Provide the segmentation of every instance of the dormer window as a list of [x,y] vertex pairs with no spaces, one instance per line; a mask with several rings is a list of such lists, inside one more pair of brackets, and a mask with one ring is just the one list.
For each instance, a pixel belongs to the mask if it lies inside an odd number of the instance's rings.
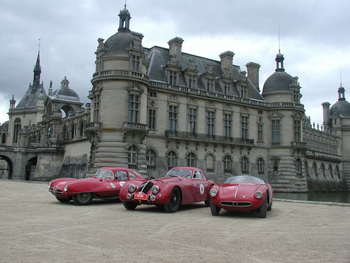
[[241,87],[240,85],[240,92],[241,98],[247,98],[247,86],[242,85]]
[[178,73],[174,71],[169,71],[169,84],[172,85],[178,85]]
[[210,92],[214,92],[214,80],[210,78],[208,78],[206,83],[207,87],[207,91]]

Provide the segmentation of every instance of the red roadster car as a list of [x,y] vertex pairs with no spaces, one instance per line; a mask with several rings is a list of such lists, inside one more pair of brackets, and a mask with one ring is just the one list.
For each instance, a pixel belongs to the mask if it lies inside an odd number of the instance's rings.
[[118,197],[121,188],[128,180],[141,181],[146,181],[141,175],[134,171],[126,168],[118,167],[105,167],[105,168],[98,169],[93,177],[80,179],[72,178],[61,178],[53,180],[49,182],[49,191],[61,202],[68,202],[72,199],[76,205],[87,205],[91,203],[94,198],[105,198]]
[[272,197],[273,193],[271,185],[266,183],[263,179],[248,175],[231,176],[222,184],[214,185],[210,191],[210,206],[212,215],[217,216],[221,209],[237,211],[252,211],[254,210],[258,211],[260,218],[266,218],[267,214],[272,208]]
[[204,201],[209,207],[209,191],[214,182],[207,179],[207,178],[203,171],[198,168],[192,167],[174,167],[164,177],[143,182],[139,181],[131,181],[126,183],[122,188],[119,197],[126,209],[131,210],[135,209],[138,205],[143,204],[163,206],[167,212],[176,212],[181,205]]

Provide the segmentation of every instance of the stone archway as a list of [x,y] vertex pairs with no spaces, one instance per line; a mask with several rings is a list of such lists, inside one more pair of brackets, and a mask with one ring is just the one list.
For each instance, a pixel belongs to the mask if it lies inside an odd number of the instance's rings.
[[31,180],[33,177],[35,172],[37,161],[37,157],[32,157],[34,158],[29,159],[26,165],[25,174],[25,180]]
[[0,155],[0,178],[7,179],[12,179],[13,169],[13,164],[10,158],[6,157],[7,156]]

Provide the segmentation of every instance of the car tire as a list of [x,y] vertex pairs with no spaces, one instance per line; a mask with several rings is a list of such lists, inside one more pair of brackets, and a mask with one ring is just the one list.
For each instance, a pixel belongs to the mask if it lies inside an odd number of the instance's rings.
[[210,206],[211,212],[213,216],[218,216],[221,209],[221,208],[214,204],[215,203],[210,202]]
[[169,202],[165,205],[164,206],[166,212],[172,213],[176,212],[179,208],[181,204],[181,193],[179,189],[180,188],[174,187],[172,191],[169,198]]
[[267,200],[267,195],[264,200],[263,205],[258,209],[259,217],[262,218],[266,218],[267,214],[267,205],[268,207]]
[[88,205],[92,202],[93,196],[94,195],[90,192],[83,192],[85,193],[80,193],[76,195],[73,196],[73,200],[76,205]]
[[70,198],[66,199],[56,197],[57,200],[63,203],[68,203],[71,199]]
[[128,210],[135,210],[135,209],[137,206],[137,204],[133,202],[123,202],[123,206]]

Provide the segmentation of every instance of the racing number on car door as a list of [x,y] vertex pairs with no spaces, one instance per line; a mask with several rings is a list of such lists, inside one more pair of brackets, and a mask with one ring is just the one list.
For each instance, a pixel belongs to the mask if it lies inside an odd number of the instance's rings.
[[201,171],[197,170],[194,172],[193,179],[193,184],[194,186],[193,191],[194,197],[194,201],[201,201],[206,200],[205,191],[205,184],[206,182],[203,175]]

